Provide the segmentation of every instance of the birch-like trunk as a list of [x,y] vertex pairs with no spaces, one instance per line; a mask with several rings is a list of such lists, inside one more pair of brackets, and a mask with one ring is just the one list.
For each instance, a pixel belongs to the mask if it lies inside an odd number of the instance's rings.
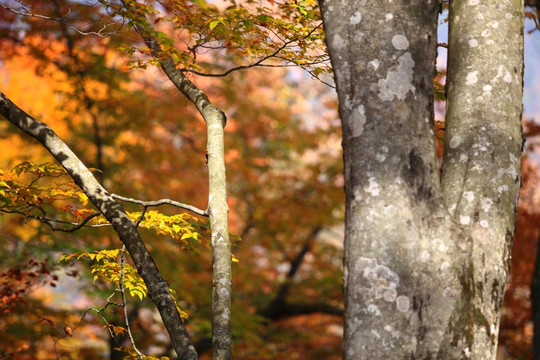
[[344,268],[345,322],[344,359],[494,359],[500,313],[514,224],[520,169],[521,133],[522,5],[520,1],[453,1],[450,38],[450,54],[447,147],[441,186],[435,159],[433,124],[433,81],[435,66],[439,2],[434,0],[386,1],[320,0],[327,42],[336,80],[342,124],[346,191],[346,222]]
[[212,251],[213,277],[212,306],[212,342],[213,360],[232,360],[231,308],[232,298],[232,256],[228,228],[228,205],[226,199],[226,179],[224,153],[224,129],[226,122],[226,117],[224,113],[212,105],[206,94],[177,69],[174,62],[162,49],[154,34],[153,29],[146,19],[145,15],[138,12],[128,0],[123,0],[124,7],[130,12],[131,20],[134,27],[139,33],[154,57],[160,61],[160,66],[169,79],[184,96],[194,104],[206,123],[207,129],[207,148],[209,179],[209,192],[208,211],[210,220]]

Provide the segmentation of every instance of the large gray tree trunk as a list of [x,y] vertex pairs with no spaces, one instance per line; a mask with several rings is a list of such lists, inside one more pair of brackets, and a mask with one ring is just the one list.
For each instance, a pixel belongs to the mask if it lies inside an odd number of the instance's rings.
[[345,315],[344,359],[491,359],[495,357],[500,312],[510,253],[520,179],[522,62],[522,1],[508,1],[453,0],[450,36],[449,100],[447,141],[442,180],[438,176],[434,146],[433,121],[433,79],[435,72],[437,16],[440,1],[432,0],[388,1],[320,0],[327,40],[336,79],[342,123],[346,190],[346,223],[344,269]]

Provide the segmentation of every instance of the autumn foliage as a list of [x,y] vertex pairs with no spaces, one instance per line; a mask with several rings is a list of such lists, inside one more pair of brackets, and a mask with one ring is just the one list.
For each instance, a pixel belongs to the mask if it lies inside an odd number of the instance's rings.
[[[116,195],[146,200],[169,199],[187,201],[203,210],[207,204],[205,149],[205,127],[192,106],[179,96],[155,66],[160,63],[121,18],[139,21],[147,15],[165,52],[227,115],[226,138],[227,177],[234,260],[233,350],[237,359],[341,359],[342,321],[341,267],[343,208],[343,182],[337,102],[332,89],[322,83],[330,72],[325,51],[321,51],[323,33],[315,0],[271,1],[260,3],[163,1],[158,8],[139,2],[137,12],[128,13],[121,5],[102,1],[106,9],[67,1],[28,1],[32,14],[44,14],[53,20],[22,15],[0,8],[0,61],[0,86],[21,108],[50,125],[93,170],[96,177]],[[46,359],[63,358],[92,359],[135,356],[125,323],[125,308],[136,346],[150,358],[173,355],[164,330],[146,296],[147,288],[106,220],[89,204],[86,196],[40,146],[0,120],[0,252],[0,359]],[[167,281],[203,359],[209,358],[210,314],[212,279],[208,224],[205,218],[166,205],[146,210],[136,204],[127,204],[128,215],[138,223],[150,249]],[[500,343],[515,359],[527,358],[531,344],[529,285],[534,264],[538,232],[538,178],[536,164],[526,157],[511,276],[506,297]],[[436,123],[438,146],[444,142],[444,123]],[[444,87],[436,82],[436,96],[444,101]],[[130,295],[123,304],[122,293]],[[57,21],[65,15],[69,22]]]
[[[305,82],[303,73],[295,71],[287,78],[283,69],[252,70],[248,73],[236,72],[225,78],[193,78],[229,116],[226,132],[231,232],[234,236],[235,293],[233,333],[236,357],[248,359],[274,358],[279,353],[292,354],[286,358],[339,357],[341,334],[340,306],[341,299],[339,223],[342,219],[342,179],[334,96],[321,83]],[[114,291],[122,282],[128,295],[127,308],[135,343],[147,355],[171,356],[163,330],[145,298],[145,288],[131,266],[127,253],[124,267],[120,266],[121,246],[103,219],[89,206],[84,195],[40,147],[2,122],[1,186],[3,247],[2,278],[5,315],[2,319],[2,356],[26,358],[52,358],[65,355],[93,359],[131,350],[125,327],[120,295]],[[206,204],[205,128],[190,106],[170,88],[152,66],[141,72],[151,60],[145,47],[126,47],[125,39],[114,35],[102,38],[68,30],[63,34],[51,32],[59,25],[28,16],[29,27],[23,37],[11,28],[3,29],[3,91],[28,112],[51,125],[114,194],[149,200],[167,198],[190,202],[203,210]],[[304,39],[305,45],[297,46],[303,36],[313,36],[321,30],[306,27],[313,20],[314,2],[298,3],[294,8],[280,7],[284,18],[270,16],[279,7],[222,9],[178,3],[172,19],[153,13],[163,45],[172,44],[166,37],[170,24],[179,24],[200,37],[177,47],[188,51],[176,53],[171,46],[164,49],[190,71],[222,72],[240,56],[258,61],[271,55],[285,43],[291,47],[279,55],[293,59],[316,77],[325,69],[317,67],[324,54],[305,60],[312,39]],[[147,244],[176,295],[179,308],[198,347],[205,353],[210,332],[211,271],[206,221],[168,206],[148,210],[140,224],[149,240]],[[68,3],[59,2],[57,6],[37,2],[31,11],[56,17],[68,11]],[[205,51],[194,53],[217,41],[226,51],[218,63]],[[256,39],[254,28],[266,36],[265,26],[278,32],[274,45]],[[263,315],[277,297],[281,306],[271,317]],[[141,214],[141,206],[127,205],[134,222]],[[96,9],[74,5],[84,19]],[[18,16],[2,10],[3,21],[14,21]],[[283,21],[288,15],[297,17],[291,26]],[[242,31],[250,31],[251,40],[242,37]],[[313,305],[313,310],[301,310],[303,304]],[[81,229],[70,232],[90,217]],[[35,264],[46,264],[46,273]],[[112,25],[106,32],[120,31]],[[332,315],[319,315],[326,310]]]

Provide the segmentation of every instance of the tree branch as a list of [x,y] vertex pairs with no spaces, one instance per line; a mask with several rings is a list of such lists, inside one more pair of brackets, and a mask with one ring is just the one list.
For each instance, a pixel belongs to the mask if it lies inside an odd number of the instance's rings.
[[[274,65],[270,64],[261,64],[265,61],[270,59],[275,58],[281,59],[279,56],[278,55],[281,51],[291,44],[305,39],[312,35],[314,31],[322,26],[322,22],[315,27],[306,35],[300,39],[293,39],[285,42],[272,53],[261,58],[254,63],[247,65],[242,65],[231,68],[226,71],[222,73],[216,73],[218,74],[200,72],[192,69],[181,69],[180,71],[184,72],[188,72],[192,73],[196,75],[208,77],[224,77],[235,71],[248,69],[254,67],[281,67],[298,66],[298,64],[291,65],[287,64],[278,64]],[[282,59],[283,60],[287,62],[292,62],[288,59]]]
[[141,205],[145,207],[151,207],[165,205],[169,205],[173,206],[190,211],[199,215],[207,217],[209,216],[207,210],[202,210],[194,206],[186,204],[181,203],[173,200],[167,199],[162,199],[154,201],[144,201],[136,199],[124,197],[116,194],[111,194],[112,198],[123,201]]
[[[74,232],[86,226],[86,224],[92,219],[102,214],[99,212],[94,213],[85,218],[81,223],[77,223],[59,220],[47,218],[45,215],[41,217],[39,216],[24,213],[24,212],[13,210],[8,210],[0,209],[0,213],[1,212],[12,214],[18,214],[26,217],[32,219],[38,220],[43,223],[49,226],[52,231],[69,232]],[[65,228],[57,227],[52,223],[59,223],[75,225],[74,227],[70,228]],[[87,227],[107,226],[111,224],[104,224],[100,225],[93,225]]]
[[[287,302],[286,298],[289,292],[290,286],[293,278],[297,272],[304,259],[306,254],[311,250],[312,242],[323,228],[320,226],[316,226],[311,232],[304,241],[301,249],[295,257],[294,259],[290,260],[290,268],[274,299],[264,308],[256,312],[265,317],[273,319],[284,317],[293,316],[296,314],[300,314],[298,309],[294,306]],[[291,306],[296,309],[292,310],[291,311]],[[311,306],[311,308],[316,308],[316,306]],[[310,310],[311,311],[305,313],[316,312]],[[318,306],[322,309],[324,307]],[[288,314],[292,314],[294,315],[286,315]]]
[[259,313],[260,315],[273,320],[278,320],[291,317],[302,315],[307,315],[315,313],[322,313],[330,315],[334,315],[343,316],[344,312],[342,308],[337,306],[322,302],[308,303],[290,303],[286,302],[281,307],[272,309],[268,308],[264,310],[272,310],[265,313]]
[[56,134],[49,126],[31,117],[10,101],[4,94],[0,92],[0,114],[22,131],[40,142],[66,170],[89,199],[111,224],[128,250],[139,273],[147,285],[149,298],[154,302],[160,314],[164,324],[170,336],[172,344],[180,359],[185,360],[196,360],[197,356],[189,335],[177,310],[175,302],[169,290],[168,284],[161,275],[150,253],[144,244],[134,224],[130,219],[121,205],[114,200],[88,169],[72,151]]
[[33,17],[48,20],[59,22],[63,21],[62,20],[61,18],[55,18],[43,15],[33,13],[25,9],[25,12],[19,11],[8,6],[0,3],[0,7],[1,7],[5,9],[18,15],[28,17]]

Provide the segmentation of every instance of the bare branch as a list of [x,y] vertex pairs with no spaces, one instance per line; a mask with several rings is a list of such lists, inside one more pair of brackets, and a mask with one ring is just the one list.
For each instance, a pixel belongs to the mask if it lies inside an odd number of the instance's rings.
[[299,66],[295,64],[263,64],[261,63],[271,58],[268,56],[263,58],[252,64],[247,65],[243,65],[228,69],[228,70],[222,73],[212,74],[214,73],[206,73],[191,69],[181,69],[182,72],[186,72],[201,76],[208,77],[224,77],[235,71],[244,70],[249,69],[255,67],[268,67],[279,68]]
[[[99,37],[104,38],[117,34],[122,30],[125,24],[125,21],[120,22],[105,23],[100,30],[96,31],[87,31],[79,29],[73,26],[70,26],[69,29],[74,31],[84,36],[94,35]],[[64,24],[67,16],[71,13],[71,9],[69,9],[68,13],[62,17],[54,17],[38,14],[33,12],[26,8],[19,2],[21,9],[24,9],[24,11],[18,10],[8,6],[0,3],[0,7],[21,16],[37,18],[62,23]],[[117,30],[106,32],[106,29],[114,25],[119,25],[119,28]]]
[[302,247],[294,259],[290,259],[286,254],[286,256],[290,263],[290,269],[286,276],[285,281],[281,284],[280,288],[275,297],[268,305],[267,307],[258,311],[260,315],[270,318],[279,317],[281,313],[285,311],[284,309],[288,307],[287,297],[293,277],[294,277],[308,252],[311,251],[312,243],[323,228],[320,226],[316,226],[304,240]]
[[144,219],[145,215],[145,214],[147,210],[147,206],[143,206],[143,210],[142,210],[140,215],[135,224],[135,225],[137,228]]
[[[0,212],[12,214],[16,214],[24,216],[28,218],[37,220],[45,224],[50,227],[52,231],[69,232],[74,232],[84,227],[96,227],[109,226],[112,224],[107,224],[85,225],[92,219],[102,214],[98,212],[92,214],[87,217],[80,223],[65,221],[47,218],[45,212],[43,216],[39,216],[25,213],[21,211],[0,209]],[[64,228],[55,226],[54,223],[66,224],[75,225],[71,228]],[[43,212],[41,208],[39,209]]]
[[[115,22],[109,23],[105,23],[100,30],[96,31],[87,31],[81,30],[73,26],[71,26],[68,28],[84,36],[94,35],[103,38],[109,37],[109,36],[118,34],[123,28],[125,24],[125,20],[120,23]],[[109,31],[107,32],[104,30],[114,25],[119,25],[119,28],[113,31]]]
[[199,215],[207,217],[210,216],[206,210],[202,210],[194,206],[186,204],[181,203],[173,200],[167,199],[162,199],[154,201],[144,201],[131,198],[124,197],[116,194],[110,194],[115,199],[123,201],[141,205],[145,207],[151,207],[165,205],[169,205],[173,206],[190,211]]
[[48,20],[59,22],[63,21],[62,20],[61,18],[55,18],[43,15],[33,13],[26,9],[25,8],[25,12],[20,11],[7,6],[8,5],[2,4],[0,2],[0,7],[19,15],[29,17],[33,17]]

